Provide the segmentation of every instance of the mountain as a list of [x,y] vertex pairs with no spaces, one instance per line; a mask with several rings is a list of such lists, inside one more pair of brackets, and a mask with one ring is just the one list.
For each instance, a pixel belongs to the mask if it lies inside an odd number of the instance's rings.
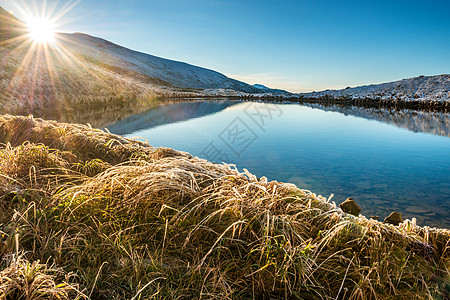
[[285,94],[283,95],[288,96],[292,95],[293,94],[289,92],[284,90],[278,89],[273,89],[268,87],[261,84],[254,84],[253,87],[258,89],[260,93],[275,94]]
[[42,113],[45,109],[76,110],[87,105],[106,106],[132,102],[138,99],[145,99],[160,96],[174,97],[197,96],[205,95],[204,90],[220,89],[226,91],[234,90],[243,93],[255,93],[260,91],[248,84],[227,77],[215,71],[134,51],[99,38],[79,33],[57,35],[55,44],[45,46],[33,43],[26,35],[25,24],[0,7],[0,113]]
[[258,89],[263,91],[268,90],[269,90],[271,89],[261,84],[255,84],[252,86]]
[[115,44],[103,39],[80,33],[66,34],[60,36],[63,43],[70,49],[88,61],[96,63],[107,68],[120,68],[124,70],[129,70],[153,78],[162,79],[161,83],[166,83],[173,87],[189,89],[227,89],[245,92],[257,92],[258,90],[250,85],[227,77],[219,72],[181,62],[165,59],[151,55],[131,50]]
[[60,111],[83,111],[78,118],[85,119],[88,106],[105,107],[123,107],[136,104],[136,98],[140,102],[132,111],[144,112],[147,100],[157,97],[235,96],[249,98],[287,98],[329,100],[358,100],[368,101],[375,100],[387,103],[398,102],[421,103],[450,103],[450,75],[424,76],[387,83],[335,90],[298,94],[292,94],[282,90],[272,89],[260,84],[251,85],[228,77],[215,71],[185,63],[162,58],[128,49],[103,39],[80,33],[69,34],[63,33],[57,35],[55,44],[45,46],[33,43],[27,36],[25,24],[0,7],[0,113],[55,115],[45,110]]
[[450,102],[450,75],[448,74],[433,76],[421,76],[388,83],[376,84],[338,90],[329,90],[317,92],[297,94],[297,97],[313,99],[332,99],[336,100],[343,99],[366,100],[379,100],[389,102],[395,101],[404,102],[429,102],[446,103]]

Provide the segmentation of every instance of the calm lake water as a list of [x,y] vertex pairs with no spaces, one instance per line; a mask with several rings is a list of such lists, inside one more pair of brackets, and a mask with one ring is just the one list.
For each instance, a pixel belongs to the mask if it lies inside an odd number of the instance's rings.
[[131,137],[141,137],[147,139],[151,145],[168,147],[189,152],[194,155],[219,163],[223,161],[235,164],[241,171],[244,167],[257,176],[265,176],[270,180],[294,183],[299,187],[327,197],[334,193],[333,201],[339,203],[351,196],[361,205],[365,216],[377,215],[383,218],[394,210],[401,212],[405,218],[417,217],[418,224],[450,228],[450,156],[449,119],[448,114],[407,111],[397,112],[351,108],[325,107],[317,105],[304,106],[297,104],[271,104],[247,102],[209,101],[168,104],[106,126],[111,132]]

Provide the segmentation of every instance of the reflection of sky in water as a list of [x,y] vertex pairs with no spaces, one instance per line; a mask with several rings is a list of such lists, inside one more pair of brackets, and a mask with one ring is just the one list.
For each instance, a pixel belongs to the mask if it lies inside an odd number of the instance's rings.
[[[134,132],[128,136],[133,137],[140,136],[149,140],[151,145],[169,147],[199,155],[212,142],[216,149],[226,152],[230,161],[236,164],[239,169],[246,168],[258,176],[265,176],[269,179],[295,183],[301,188],[305,188],[327,197],[333,192],[337,203],[350,196],[356,199],[361,205],[366,215],[376,214],[385,217],[391,210],[398,210],[408,217],[416,216],[420,223],[449,227],[450,211],[450,138],[413,132],[375,121],[345,115],[335,112],[328,112],[299,105],[279,105],[283,115],[276,111],[272,111],[272,119],[265,118],[266,124],[261,128],[244,112],[250,103],[240,103],[203,117]],[[239,157],[226,144],[228,134],[222,134],[237,117],[240,117],[238,133],[243,123],[259,137],[245,149]],[[253,103],[248,111],[268,114],[263,103]],[[238,147],[238,153],[243,149]]]

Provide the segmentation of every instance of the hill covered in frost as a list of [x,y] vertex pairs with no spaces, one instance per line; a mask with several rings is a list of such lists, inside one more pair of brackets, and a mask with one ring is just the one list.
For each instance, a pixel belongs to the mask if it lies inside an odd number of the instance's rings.
[[188,89],[226,89],[252,93],[260,90],[246,83],[229,78],[218,72],[186,63],[162,58],[132,50],[115,44],[103,39],[80,33],[64,34],[60,36],[63,43],[80,57],[88,61],[102,66],[110,70],[122,71],[131,73],[135,72],[159,80],[160,84],[172,87]]
[[450,74],[445,74],[434,76],[421,76],[387,83],[367,85],[339,90],[328,90],[317,92],[298,94],[296,97],[314,99],[328,99],[335,100],[344,99],[367,100],[377,100],[389,102],[395,101],[402,102],[437,102],[444,103],[450,101]]

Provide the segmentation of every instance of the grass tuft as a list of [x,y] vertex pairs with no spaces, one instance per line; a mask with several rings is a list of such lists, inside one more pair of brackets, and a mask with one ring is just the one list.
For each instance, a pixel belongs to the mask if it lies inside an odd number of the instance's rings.
[[25,259],[22,255],[5,256],[1,262],[2,271],[0,273],[0,297],[3,299],[56,299],[60,300],[71,299],[86,299],[86,296],[78,290],[78,285],[70,283],[72,281],[71,274],[66,274],[61,270],[55,269],[45,264],[41,264],[37,261],[31,263]]

